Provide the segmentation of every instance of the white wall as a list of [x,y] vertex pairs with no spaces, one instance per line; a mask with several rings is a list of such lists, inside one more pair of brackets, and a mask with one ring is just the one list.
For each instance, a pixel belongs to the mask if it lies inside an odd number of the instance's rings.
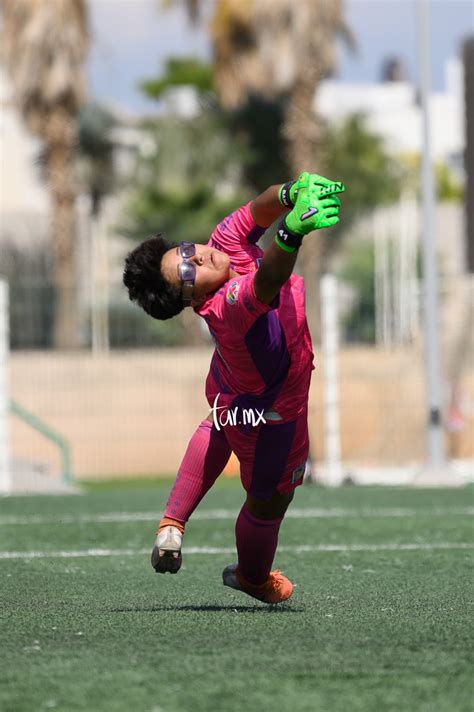
[[[314,108],[329,121],[336,121],[356,112],[366,113],[368,120],[368,125],[387,140],[389,145],[394,151],[409,152],[421,152],[421,109],[417,102],[416,88],[408,82],[394,82],[358,84],[345,83],[334,80],[325,80],[321,85],[315,97]],[[463,120],[464,108],[462,63],[458,60],[450,60],[445,66],[446,89],[443,93],[431,93],[429,105],[432,119],[432,152],[434,158],[448,160],[463,151],[465,142]]]
[[18,111],[14,105],[8,80],[3,70],[0,68],[0,214],[3,223],[4,216],[19,214],[26,212],[46,214],[48,210],[48,195],[39,173],[39,167],[35,165],[40,149],[40,142],[29,133],[19,115]]

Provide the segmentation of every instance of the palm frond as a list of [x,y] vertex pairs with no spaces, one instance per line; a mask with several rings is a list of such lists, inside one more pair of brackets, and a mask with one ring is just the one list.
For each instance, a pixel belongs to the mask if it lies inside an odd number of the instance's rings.
[[61,106],[66,113],[75,114],[85,97],[85,85],[82,68],[88,44],[87,12],[84,0],[56,0],[52,3],[41,0],[3,0],[3,57],[12,82],[15,99],[30,128],[41,135],[49,113]]

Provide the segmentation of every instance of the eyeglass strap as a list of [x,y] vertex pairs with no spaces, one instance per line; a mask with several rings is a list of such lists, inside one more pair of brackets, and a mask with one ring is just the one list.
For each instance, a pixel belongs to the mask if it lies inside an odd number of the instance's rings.
[[193,295],[194,287],[194,285],[190,282],[185,282],[182,286],[182,296],[185,306],[189,306],[191,303]]

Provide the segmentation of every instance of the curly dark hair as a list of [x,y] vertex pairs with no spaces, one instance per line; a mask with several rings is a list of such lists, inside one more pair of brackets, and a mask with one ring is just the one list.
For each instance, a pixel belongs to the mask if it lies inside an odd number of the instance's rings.
[[128,290],[130,299],[138,304],[144,311],[155,319],[164,320],[171,318],[179,313],[184,309],[184,305],[181,290],[166,280],[161,271],[161,263],[164,253],[174,247],[176,243],[168,242],[161,234],[157,234],[143,242],[126,256],[123,277],[123,281]]

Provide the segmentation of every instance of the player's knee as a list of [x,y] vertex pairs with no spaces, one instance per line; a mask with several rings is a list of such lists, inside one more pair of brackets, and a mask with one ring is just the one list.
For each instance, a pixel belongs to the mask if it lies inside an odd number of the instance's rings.
[[257,499],[251,495],[247,494],[246,504],[248,509],[253,516],[263,519],[274,519],[283,517],[294,496],[294,491],[286,493],[275,492],[271,499],[267,501]]

